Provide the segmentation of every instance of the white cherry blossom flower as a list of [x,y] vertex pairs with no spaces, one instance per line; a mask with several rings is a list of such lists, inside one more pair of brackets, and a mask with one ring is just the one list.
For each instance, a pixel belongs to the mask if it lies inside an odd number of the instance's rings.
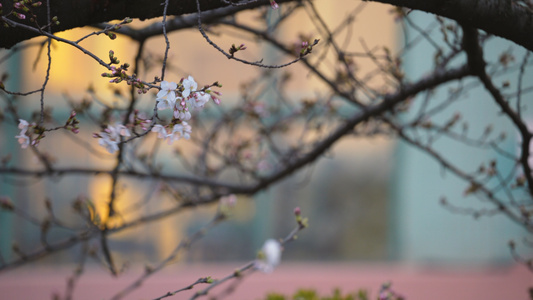
[[183,89],[182,95],[185,99],[186,98],[190,96],[191,92],[195,92],[197,88],[197,84],[192,76],[188,76],[188,78],[184,79],[182,83],[184,90]]
[[126,126],[122,124],[117,122],[114,126],[110,125],[108,125],[105,131],[109,134],[113,140],[120,140],[120,136],[124,136],[126,137],[131,136],[130,132]]
[[157,99],[158,102],[157,106],[158,110],[161,110],[173,107],[177,99],[175,91],[177,88],[177,83],[173,82],[163,81],[161,83],[161,89],[157,94],[156,101]]
[[192,127],[186,122],[184,121],[180,124],[175,124],[172,131],[169,136],[169,144],[171,144],[175,141],[181,139],[181,138],[190,139],[190,135],[192,131]]
[[168,99],[156,99],[157,101],[157,109],[160,110],[164,110],[170,108],[171,108],[174,106],[174,102]]
[[203,92],[195,92],[188,100],[189,107],[196,109],[204,108],[202,107],[209,101],[211,97],[209,93]]
[[125,136],[127,137],[131,136],[131,135],[128,128],[124,125],[120,124],[116,124],[116,129],[121,136]]
[[177,120],[178,119],[185,121],[190,120],[192,116],[187,107],[183,109],[176,109],[174,112],[174,116]]
[[127,127],[119,123],[114,126],[108,125],[104,131],[96,136],[100,137],[99,144],[100,145],[106,148],[107,151],[112,154],[118,150],[118,144],[120,141],[120,136],[129,136],[131,135]]
[[14,137],[18,139],[18,142],[21,146],[22,149],[26,149],[30,144],[30,138],[25,133],[25,129],[18,135]]
[[118,141],[113,139],[112,138],[111,136],[106,134],[107,133],[102,133],[99,141],[99,145],[105,147],[107,151],[111,154],[112,154],[117,151],[118,151]]
[[25,134],[29,127],[29,123],[25,120],[23,119],[19,119],[19,123],[18,128],[21,129],[20,135],[21,133],[21,135]]
[[174,117],[177,119],[184,121],[186,121],[191,119],[191,112],[190,114],[189,109],[187,106],[187,102],[184,100],[180,100],[182,101],[177,102],[174,109]]
[[255,268],[263,272],[268,273],[272,272],[276,266],[280,263],[281,258],[282,246],[278,240],[272,239],[268,239],[264,244],[254,264]]
[[165,127],[159,124],[155,124],[151,131],[154,132],[155,132],[158,134],[158,138],[162,139],[166,139],[169,136],[167,132]]
[[29,135],[27,135],[27,131],[29,128],[29,124],[26,120],[22,119],[19,119],[19,123],[18,128],[21,129],[20,134],[14,137],[17,138],[18,142],[21,146],[22,149],[26,149],[30,144],[31,140]]

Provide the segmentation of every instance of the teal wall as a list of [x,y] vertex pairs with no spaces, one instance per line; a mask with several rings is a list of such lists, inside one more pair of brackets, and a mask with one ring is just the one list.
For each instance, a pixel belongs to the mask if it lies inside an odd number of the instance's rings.
[[[0,134],[0,157],[5,157],[11,154],[10,166],[14,166],[20,158],[20,148],[15,138],[18,133],[18,127],[17,129],[18,120],[13,120],[9,117],[4,120],[5,123],[10,123],[2,126],[2,134]],[[13,233],[12,227],[13,219],[12,213],[0,210],[0,254],[5,260],[9,260],[11,256],[12,237]],[[17,52],[14,56],[9,59],[6,63],[0,66],[2,68],[6,68],[6,70],[0,70],[0,75],[6,71],[9,75],[8,82],[10,90],[19,91],[20,77],[19,66],[21,59],[20,52]],[[16,201],[15,190],[10,180],[5,177],[0,177],[0,197],[7,196],[13,201]],[[6,51],[3,51],[4,56]]]
[[[443,208],[439,201],[442,196],[456,206],[472,208],[494,208],[488,203],[484,203],[474,196],[463,197],[468,184],[443,168],[435,159],[403,142],[399,142],[395,155],[395,169],[392,177],[393,185],[391,216],[392,220],[390,253],[393,258],[419,263],[476,264],[507,262],[512,260],[507,244],[510,239],[521,240],[525,235],[525,231],[502,215],[482,217],[475,219],[471,216],[453,213]],[[517,153],[518,141],[516,133],[507,118],[498,114],[498,110],[490,96],[479,85],[469,91],[450,107],[443,110],[431,121],[442,124],[456,113],[461,113],[462,121],[468,121],[470,137],[480,137],[488,124],[492,124],[494,130],[493,137],[505,131],[508,137],[501,146],[510,153]],[[506,175],[512,168],[513,162],[490,150],[486,151],[470,147],[445,139],[440,139],[432,145],[445,157],[460,168],[470,172],[475,170],[484,162],[487,166],[489,161],[495,159],[499,167]],[[431,70],[434,48],[428,43],[422,43],[406,55],[405,64],[408,78],[415,79]],[[499,38],[492,38],[485,50],[485,58],[494,60],[500,53],[513,47],[513,53],[518,61],[522,60],[525,50]],[[435,18],[431,15],[413,11],[410,16],[422,28],[426,28],[425,24],[435,23]],[[445,100],[450,85],[430,96],[429,105],[435,105]],[[517,72],[508,76],[494,77],[495,84],[500,84],[504,80],[510,80],[512,88],[516,89],[517,81]],[[419,95],[406,120],[414,116],[424,95]],[[438,28],[429,34],[436,42],[441,40]],[[532,82],[533,76],[529,71],[524,82]],[[411,30],[407,32],[408,37],[414,37],[417,33]],[[475,81],[470,79],[462,81],[467,86]],[[464,62],[466,56],[461,56],[456,63]],[[531,115],[531,111],[525,113]]]

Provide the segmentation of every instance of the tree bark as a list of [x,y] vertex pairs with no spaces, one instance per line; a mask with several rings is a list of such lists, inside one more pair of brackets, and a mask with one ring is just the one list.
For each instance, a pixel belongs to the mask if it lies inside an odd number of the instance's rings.
[[516,3],[519,1],[511,0],[366,0],[368,1],[384,3],[407,8],[424,11],[455,20],[465,25],[483,30],[488,33],[510,40],[533,52],[533,13],[530,8]]
[[[52,32],[57,32],[113,20],[120,20],[128,17],[132,18],[147,19],[163,16],[164,0],[57,0],[55,1],[50,1],[50,18],[56,16],[61,24],[51,27]],[[6,28],[0,25],[0,48],[9,48],[22,41],[27,40],[38,35],[38,32],[33,32],[21,27],[12,27]],[[197,12],[196,0],[170,0],[167,12],[167,15],[171,15],[178,16]],[[9,19],[30,26],[34,26],[29,19],[29,15],[25,20],[21,20],[12,15],[8,15],[13,9],[14,0],[4,0],[2,3],[3,16]],[[37,22],[41,27],[48,24],[47,7],[48,0],[40,0],[44,3],[39,7],[31,9],[37,17]],[[202,11],[207,11],[229,5],[219,0],[200,0],[200,6]],[[259,6],[270,5],[269,0],[260,0],[247,5],[237,6],[243,10],[254,8]],[[295,0],[277,0],[278,3],[297,1]]]
[[[533,12],[528,8],[519,4],[514,0],[366,0],[368,1],[377,2],[424,11],[452,19],[469,26],[481,29],[491,34],[505,38],[533,51]],[[145,19],[160,17],[163,13],[163,0],[57,0],[50,3],[50,17],[57,16],[61,25],[52,27],[52,32],[56,32],[127,17]],[[39,34],[20,27],[5,28],[0,25],[0,48],[9,48],[18,43],[38,35]],[[168,8],[168,15],[182,15],[197,12],[196,0],[170,0]],[[201,11],[208,11],[228,5],[220,0],[200,0]],[[41,27],[48,23],[46,1],[43,1],[43,5],[33,10],[38,17],[37,21]],[[244,10],[270,4],[269,0],[261,0],[239,7]],[[8,14],[13,8],[13,0],[6,0],[2,2],[4,15]],[[7,18],[30,25],[29,18],[21,21],[10,14]],[[277,0],[277,3],[301,1],[299,0]]]

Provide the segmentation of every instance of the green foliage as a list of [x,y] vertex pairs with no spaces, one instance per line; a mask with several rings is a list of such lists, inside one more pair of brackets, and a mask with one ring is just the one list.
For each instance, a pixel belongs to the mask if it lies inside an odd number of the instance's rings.
[[286,300],[286,297],[284,295],[276,293],[271,293],[266,296],[265,300]]
[[331,296],[319,296],[315,290],[300,289],[291,297],[276,293],[271,293],[266,296],[265,300],[368,300],[368,293],[364,290],[360,290],[354,294],[347,294],[343,295],[339,289],[335,289]]
[[[305,289],[299,289],[292,297],[288,297],[281,294],[275,293],[271,293],[266,296],[265,300],[369,300],[370,298],[366,290],[361,289],[356,293],[343,295],[339,289],[335,289],[332,295],[323,297],[319,296],[315,290]],[[384,300],[406,300],[403,296],[399,294],[391,288],[391,283],[386,283],[381,286],[379,291],[379,295],[373,299]]]

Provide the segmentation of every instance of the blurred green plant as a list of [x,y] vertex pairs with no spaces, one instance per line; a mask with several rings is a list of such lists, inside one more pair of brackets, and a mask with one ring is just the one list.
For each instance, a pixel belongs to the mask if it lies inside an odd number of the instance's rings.
[[[332,295],[328,296],[319,296],[315,290],[307,289],[299,289],[292,297],[277,293],[269,293],[263,300],[367,300],[371,299],[369,296],[367,291],[362,289],[359,290],[355,293],[344,294],[338,289],[333,290]],[[379,295],[373,299],[384,300],[401,300],[406,299],[400,295],[390,289],[390,284],[388,283],[383,285],[382,286]]]

